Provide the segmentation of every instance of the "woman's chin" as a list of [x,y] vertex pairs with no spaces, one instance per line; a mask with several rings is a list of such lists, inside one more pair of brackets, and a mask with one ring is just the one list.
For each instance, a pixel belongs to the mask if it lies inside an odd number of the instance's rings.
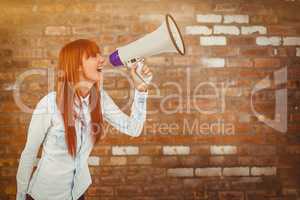
[[92,77],[94,78],[90,78],[85,81],[89,82],[90,84],[94,84],[94,83],[99,81],[98,78]]
[[102,78],[102,74],[98,74],[100,73],[96,74],[88,79],[90,80],[88,81],[95,82],[99,82]]
[[101,79],[101,77],[97,77],[91,81],[95,82],[99,82]]
[[99,74],[97,78],[97,82],[101,80],[102,78],[102,74]]

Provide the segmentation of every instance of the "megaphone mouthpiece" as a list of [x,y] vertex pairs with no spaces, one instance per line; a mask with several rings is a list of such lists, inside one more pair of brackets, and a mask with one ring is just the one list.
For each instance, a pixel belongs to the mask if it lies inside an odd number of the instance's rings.
[[118,50],[114,51],[109,57],[110,63],[114,66],[119,66],[123,65],[123,64],[120,58]]

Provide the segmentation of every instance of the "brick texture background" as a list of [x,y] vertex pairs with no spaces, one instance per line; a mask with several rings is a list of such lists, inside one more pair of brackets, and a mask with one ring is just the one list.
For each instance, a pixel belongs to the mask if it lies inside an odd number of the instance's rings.
[[[300,2],[295,0],[255,0],[251,1],[235,0],[226,1],[218,0],[171,0],[145,0],[123,1],[119,0],[57,1],[12,0],[0,2],[0,199],[15,199],[16,187],[15,177],[19,158],[26,140],[26,133],[31,115],[21,110],[17,105],[13,94],[20,90],[20,100],[32,109],[40,98],[52,89],[51,72],[56,65],[59,50],[66,43],[77,38],[90,38],[100,45],[104,55],[109,55],[115,48],[156,29],[164,18],[164,14],[171,13],[181,28],[186,45],[187,54],[183,57],[172,54],[165,54],[147,58],[147,62],[154,72],[154,78],[148,103],[149,112],[143,133],[140,137],[132,138],[120,133],[113,129],[109,129],[107,137],[95,147],[89,161],[93,182],[86,195],[88,200],[102,199],[160,200],[259,200],[263,199],[282,200],[300,200],[300,115],[299,111],[300,85]],[[130,92],[128,81],[117,75],[107,75],[104,86],[119,106],[126,112],[130,111],[126,105]],[[268,118],[273,119],[275,114],[276,100],[276,90],[287,89],[287,130],[284,134],[266,125],[262,120]],[[277,85],[273,74],[280,69],[287,69],[287,81]],[[252,95],[255,84],[269,76],[271,84],[262,83],[266,88]],[[14,84],[29,70],[33,73],[39,70],[43,75],[28,75],[19,88]],[[255,115],[250,105],[261,115]]]

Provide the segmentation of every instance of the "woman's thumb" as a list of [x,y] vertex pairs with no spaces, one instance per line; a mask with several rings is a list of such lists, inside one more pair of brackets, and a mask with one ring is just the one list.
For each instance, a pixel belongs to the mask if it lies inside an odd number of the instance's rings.
[[135,75],[137,66],[137,64],[133,64],[131,67],[131,74],[134,75]]

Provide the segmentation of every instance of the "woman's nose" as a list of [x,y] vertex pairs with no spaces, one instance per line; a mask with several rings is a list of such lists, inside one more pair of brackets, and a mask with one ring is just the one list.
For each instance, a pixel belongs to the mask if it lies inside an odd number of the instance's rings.
[[102,65],[103,64],[106,62],[106,59],[103,57],[100,57],[99,61]]

